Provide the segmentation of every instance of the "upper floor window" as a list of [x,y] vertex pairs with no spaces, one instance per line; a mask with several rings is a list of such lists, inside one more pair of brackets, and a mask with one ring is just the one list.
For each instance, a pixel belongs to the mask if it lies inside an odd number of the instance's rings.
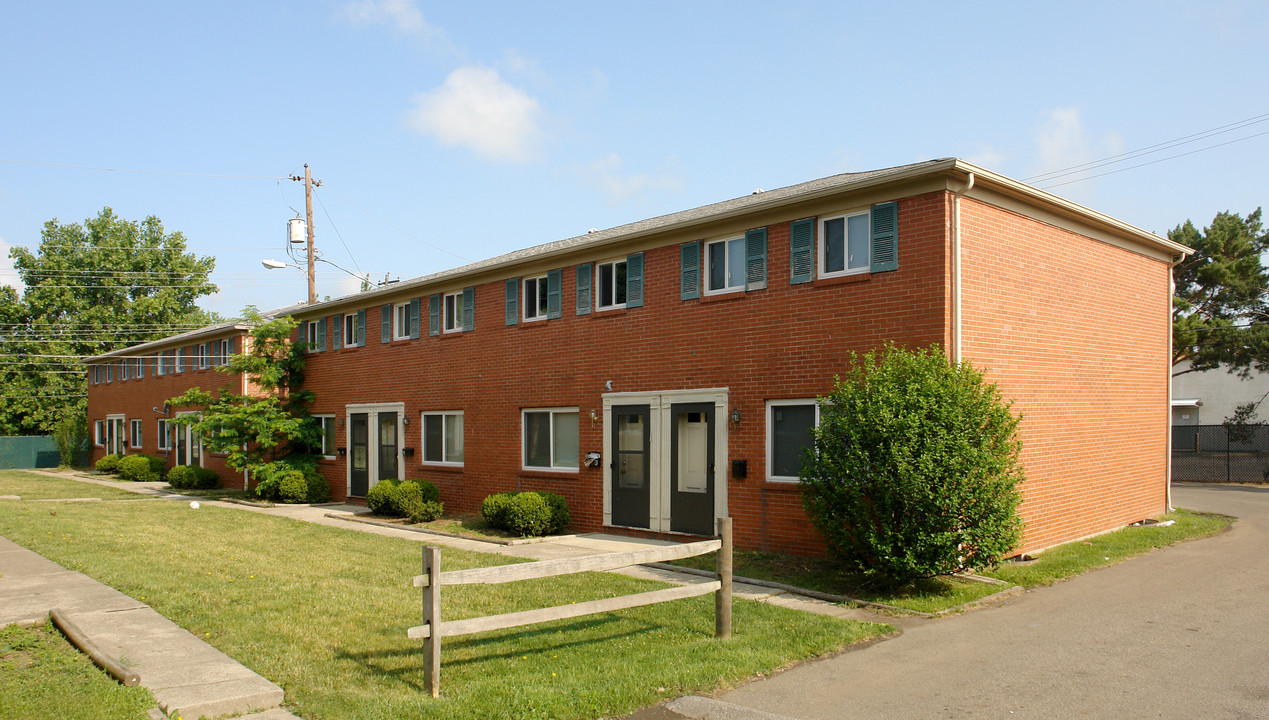
[[819,273],[821,277],[867,272],[870,267],[871,224],[869,211],[863,211],[858,213],[821,219],[821,238],[819,258]]
[[464,330],[464,321],[465,303],[464,292],[445,294],[443,301],[444,309],[444,332],[458,332]]
[[345,347],[359,346],[359,313],[348,313],[343,316],[343,335]]
[[597,290],[597,308],[601,310],[605,309],[625,307],[627,302],[627,283],[628,261],[620,260],[598,264],[596,268],[597,278],[596,282]]
[[310,350],[316,350],[318,346],[318,323],[315,321],[310,321],[305,324],[306,333],[305,341],[308,345]]
[[740,237],[711,242],[706,245],[707,277],[706,294],[725,292],[744,289],[746,284],[746,238]]
[[546,275],[524,279],[524,293],[523,297],[524,311],[524,317],[525,321],[544,319],[548,317],[548,280]]
[[411,335],[411,304],[408,302],[393,305],[393,331],[392,338],[396,340],[410,339]]

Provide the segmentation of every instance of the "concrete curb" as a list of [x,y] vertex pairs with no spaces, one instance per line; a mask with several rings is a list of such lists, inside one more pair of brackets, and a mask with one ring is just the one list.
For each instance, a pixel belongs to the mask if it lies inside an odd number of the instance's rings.
[[373,519],[355,514],[351,515],[343,513],[326,513],[325,517],[347,521],[398,529],[424,534],[468,540],[502,546],[513,546],[565,541],[578,538],[578,535],[555,535],[547,537],[531,538],[493,538],[472,536],[424,528],[393,522]]

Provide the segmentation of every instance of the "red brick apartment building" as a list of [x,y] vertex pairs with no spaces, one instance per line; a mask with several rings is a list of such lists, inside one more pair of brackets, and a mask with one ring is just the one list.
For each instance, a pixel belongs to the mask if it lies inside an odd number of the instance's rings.
[[[797,480],[798,457],[818,416],[814,398],[828,393],[850,355],[887,343],[940,346],[986,370],[1022,416],[1025,539],[1019,551],[1032,551],[1159,514],[1168,507],[1169,374],[1172,266],[1188,249],[1122,222],[954,158],[840,175],[574,237],[341,299],[295,308],[300,338],[312,344],[305,380],[325,430],[323,470],[335,499],[358,498],[383,477],[434,480],[448,508],[473,512],[486,494],[513,489],[551,490],[568,498],[577,531],[712,535],[717,517],[732,516],[740,547],[818,554],[824,546],[803,514]],[[116,363],[114,382],[90,384],[89,420],[105,423],[108,447],[112,417],[154,423],[153,400],[180,391],[139,392],[138,383],[198,384],[199,371],[119,381],[120,357],[241,335],[241,326],[221,326],[195,338],[182,336],[90,360],[90,364]]]

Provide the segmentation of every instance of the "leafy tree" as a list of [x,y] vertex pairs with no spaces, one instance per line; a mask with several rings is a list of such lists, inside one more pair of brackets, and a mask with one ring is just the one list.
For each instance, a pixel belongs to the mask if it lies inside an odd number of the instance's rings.
[[1246,377],[1252,371],[1269,372],[1269,269],[1263,265],[1262,256],[1269,251],[1269,233],[1262,227],[1261,208],[1257,209],[1244,218],[1236,213],[1223,212],[1216,215],[1211,225],[1200,231],[1188,220],[1168,233],[1170,239],[1194,248],[1195,253],[1178,265],[1174,272],[1175,285],[1173,335],[1173,366],[1189,360],[1188,368],[1173,371],[1174,376],[1223,366]]
[[244,322],[254,326],[245,351],[232,357],[228,365],[218,369],[227,373],[243,373],[259,391],[251,394],[235,393],[228,384],[215,393],[196,387],[168,401],[174,407],[200,407],[202,413],[176,416],[171,423],[192,426],[208,450],[226,454],[226,464],[237,472],[247,471],[255,479],[271,478],[295,469],[308,469],[315,464],[308,450],[319,442],[319,428],[307,409],[314,397],[312,391],[302,390],[306,344],[290,341],[297,322],[288,315],[265,322],[255,308],[249,307],[244,312]]
[[851,569],[883,585],[895,585],[995,563],[1017,545],[1023,524],[1017,514],[1023,473],[1019,460],[1018,422],[995,386],[984,382],[983,373],[967,363],[953,364],[938,347],[913,351],[891,346],[859,357],[852,354],[851,368],[828,397],[821,400],[821,420],[814,433],[814,452],[805,455],[801,477],[805,510],[835,556]]
[[215,259],[186,253],[186,240],[180,232],[166,232],[158,218],[152,216],[141,222],[122,220],[108,207],[83,223],[62,224],[55,219],[45,224],[38,250],[11,248],[10,257],[26,289],[20,294],[11,286],[0,287],[0,342],[4,342],[0,369],[0,434],[49,433],[61,418],[85,412],[86,373],[79,359],[162,337],[220,320],[195,306],[195,300],[218,289],[209,280]]

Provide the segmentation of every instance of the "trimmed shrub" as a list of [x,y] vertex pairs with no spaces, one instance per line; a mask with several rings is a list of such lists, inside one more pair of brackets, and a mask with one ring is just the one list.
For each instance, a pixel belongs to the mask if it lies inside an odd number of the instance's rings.
[[520,493],[508,492],[488,496],[482,502],[482,516],[491,525],[524,536],[536,536],[558,533],[570,524],[571,518],[566,499],[555,493],[536,491],[528,491]]
[[213,470],[196,466],[183,465],[174,467],[167,473],[167,481],[170,486],[177,489],[208,489],[217,487],[219,483],[219,475]]
[[324,477],[314,468],[306,470],[304,474],[307,485],[307,503],[320,503],[329,502],[331,495],[330,486]]
[[415,522],[434,520],[442,514],[443,507],[439,500],[439,492],[433,482],[412,480],[403,482],[395,486],[389,493],[389,514],[409,518]]
[[314,466],[308,463],[287,458],[256,466],[251,472],[257,482],[255,493],[259,498],[270,501],[285,503],[306,503],[323,502],[329,499],[329,486]]
[[367,505],[371,512],[377,515],[392,515],[391,496],[399,482],[391,479],[378,481],[367,493]]
[[118,469],[118,464],[122,456],[118,454],[109,454],[95,462],[95,467],[97,471],[105,473],[115,473]]
[[158,460],[158,467],[162,468],[163,464],[162,460],[142,454],[135,454],[121,457],[116,466],[116,470],[121,479],[137,482],[153,482],[161,479],[160,472],[156,470],[154,461]]
[[1016,418],[994,384],[985,383],[982,372],[967,363],[954,364],[936,347],[913,351],[892,347],[852,359],[851,369],[822,403],[820,424],[814,431],[814,453],[805,453],[800,477],[805,511],[840,561],[879,584],[897,586],[919,579],[992,564],[1010,552],[1020,539],[1022,523],[1016,511],[1021,499],[1017,487],[1023,478]]

